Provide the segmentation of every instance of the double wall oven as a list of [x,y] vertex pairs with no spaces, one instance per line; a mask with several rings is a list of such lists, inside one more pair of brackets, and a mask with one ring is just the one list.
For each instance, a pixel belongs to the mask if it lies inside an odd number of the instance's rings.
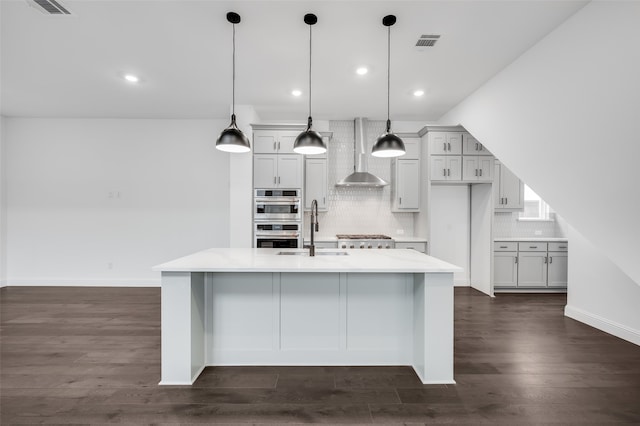
[[254,194],[254,209],[253,213],[254,223],[254,248],[297,248],[302,247],[302,216],[301,193],[300,189],[255,189]]

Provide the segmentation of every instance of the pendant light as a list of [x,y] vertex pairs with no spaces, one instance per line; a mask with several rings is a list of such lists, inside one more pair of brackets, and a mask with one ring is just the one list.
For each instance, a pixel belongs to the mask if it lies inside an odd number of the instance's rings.
[[312,44],[312,26],[317,23],[317,16],[313,14],[306,14],[304,17],[304,22],[309,25],[309,116],[306,130],[298,135],[295,141],[293,150],[297,153],[307,155],[320,154],[326,152],[327,148],[320,134],[312,129],[311,104],[311,96]]
[[388,28],[388,67],[387,90],[388,94],[386,132],[379,136],[372,150],[372,155],[378,157],[396,157],[404,155],[406,152],[404,144],[401,138],[391,132],[390,109],[390,29],[396,22],[396,17],[393,15],[387,15],[382,20],[383,25]]
[[216,148],[222,151],[234,153],[243,153],[251,151],[249,139],[237,126],[235,112],[235,25],[241,21],[240,15],[234,12],[229,12],[226,16],[228,22],[233,25],[233,48],[232,71],[232,109],[231,122],[229,126],[221,132],[216,142]]

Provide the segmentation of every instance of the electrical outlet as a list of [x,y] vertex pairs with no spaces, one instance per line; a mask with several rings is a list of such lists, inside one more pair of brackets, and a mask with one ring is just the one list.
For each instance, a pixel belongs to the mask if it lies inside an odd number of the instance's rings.
[[537,237],[538,236],[542,235],[542,231],[540,230],[535,230],[534,233]]

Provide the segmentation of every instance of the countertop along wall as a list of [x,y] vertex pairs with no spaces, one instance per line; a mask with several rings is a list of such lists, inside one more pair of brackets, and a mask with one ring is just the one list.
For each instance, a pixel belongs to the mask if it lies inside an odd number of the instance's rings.
[[[413,213],[391,213],[390,185],[383,188],[336,188],[335,183],[353,172],[354,124],[353,120],[329,121],[329,130],[334,133],[330,142],[328,162],[328,211],[319,213],[320,229],[316,235],[318,240],[335,238],[338,233],[352,234],[356,233],[385,234],[393,237],[414,236]],[[386,122],[381,120],[369,120],[367,124],[368,146],[368,171],[391,183],[391,160],[373,157],[370,152],[376,138],[384,132]],[[395,123],[393,131],[417,131],[420,127],[418,123]],[[309,213],[305,212],[304,224],[309,224]],[[306,225],[304,232],[306,240],[310,235]],[[404,234],[397,234],[400,229]]]
[[215,136],[228,124],[228,120],[96,119],[54,119],[4,118],[7,203],[7,280],[10,285],[92,285],[123,286],[159,285],[159,273],[151,271],[152,266],[185,254],[212,247],[229,247],[229,155],[215,149]]

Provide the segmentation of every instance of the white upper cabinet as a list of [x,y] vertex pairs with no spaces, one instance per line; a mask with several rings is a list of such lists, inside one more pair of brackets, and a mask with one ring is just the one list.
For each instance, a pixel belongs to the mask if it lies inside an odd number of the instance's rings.
[[284,130],[275,131],[271,130],[257,130],[253,132],[253,151],[257,154],[294,154],[293,148],[295,140],[299,133],[298,131]]
[[323,211],[327,210],[328,204],[327,194],[328,192],[328,179],[327,158],[312,158],[310,157],[305,159],[305,189],[304,193],[305,201],[305,209],[310,210],[312,199],[316,199],[318,203],[318,210]]
[[254,154],[254,188],[302,188],[302,156],[296,155],[286,155]]
[[462,162],[463,156],[430,156],[430,177],[431,181],[461,181],[462,177]]
[[463,147],[463,155],[492,155],[478,140],[468,133],[462,133]]
[[462,133],[456,132],[432,132],[434,133],[429,133],[430,153],[432,155],[462,155]]
[[391,191],[392,201],[392,211],[397,212],[418,212],[420,208],[420,161],[413,159],[402,159],[395,159],[392,164],[392,171],[393,179]]
[[417,137],[413,138],[405,137],[407,138],[402,138],[404,143],[406,152],[403,156],[399,157],[399,159],[416,159],[416,160],[420,159],[420,147],[421,139]]
[[470,156],[466,155],[462,156],[463,166],[463,174],[462,179],[463,181],[492,182],[494,177],[494,156]]
[[278,171],[278,188],[301,188],[303,180],[303,158],[299,155],[277,155]]
[[496,161],[494,166],[496,183],[494,183],[494,193],[495,209],[513,211],[524,209],[524,185],[522,181],[500,162]]

